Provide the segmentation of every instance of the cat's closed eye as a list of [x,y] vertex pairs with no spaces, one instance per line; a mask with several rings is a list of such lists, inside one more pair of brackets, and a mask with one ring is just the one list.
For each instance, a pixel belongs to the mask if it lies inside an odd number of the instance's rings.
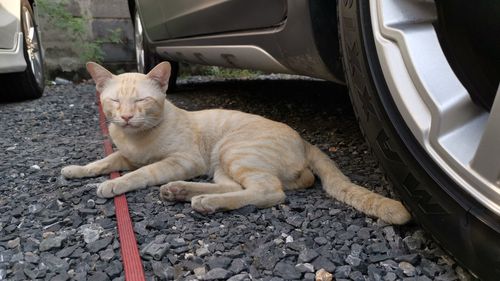
[[114,99],[110,98],[111,101],[117,103],[120,101],[118,99]]
[[135,99],[136,104],[138,102],[143,102],[148,100],[147,96],[146,98],[143,98]]

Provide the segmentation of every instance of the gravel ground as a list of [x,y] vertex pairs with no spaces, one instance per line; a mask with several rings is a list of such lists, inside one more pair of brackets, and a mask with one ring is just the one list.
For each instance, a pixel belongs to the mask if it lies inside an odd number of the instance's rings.
[[[147,280],[313,280],[318,270],[323,269],[332,274],[336,280],[470,280],[470,276],[437,246],[422,229],[415,225],[395,227],[362,215],[350,207],[327,198],[318,183],[312,189],[289,193],[285,203],[276,207],[260,210],[250,206],[239,210],[206,216],[193,212],[189,204],[159,201],[158,186],[127,194],[129,205],[146,274]],[[45,96],[39,100],[0,105],[0,280],[124,280],[112,200],[98,199],[95,194],[96,185],[105,177],[67,181],[58,174],[62,166],[69,164],[84,164],[104,156],[93,84],[48,86]],[[206,82],[207,78],[193,77],[182,81],[177,91],[169,95],[169,99],[180,107],[192,110],[211,108],[236,109],[258,114],[289,124],[300,132],[304,138],[326,151],[352,180],[387,196],[395,197],[361,137],[345,89],[329,83],[309,80],[276,80],[277,76],[267,76],[252,80]]]

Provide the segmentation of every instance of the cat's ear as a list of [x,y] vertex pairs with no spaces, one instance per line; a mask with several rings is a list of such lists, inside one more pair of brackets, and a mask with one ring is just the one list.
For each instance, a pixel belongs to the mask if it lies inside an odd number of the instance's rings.
[[171,66],[169,62],[162,62],[156,66],[146,75],[150,78],[158,82],[162,90],[162,91],[166,91],[168,87],[168,84],[171,72]]
[[96,87],[97,91],[102,91],[107,81],[109,81],[114,75],[102,66],[94,62],[87,62],[86,65],[87,70],[93,79],[96,84]]

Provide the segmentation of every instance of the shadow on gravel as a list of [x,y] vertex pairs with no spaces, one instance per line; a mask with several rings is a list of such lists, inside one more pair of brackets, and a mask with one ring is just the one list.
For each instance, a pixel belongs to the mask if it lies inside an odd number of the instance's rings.
[[346,108],[351,109],[347,88],[344,86],[330,82],[314,80],[228,80],[230,81],[206,82],[202,82],[190,84],[182,84],[172,93],[167,93],[167,96],[180,94],[195,96],[204,92],[208,92],[212,95],[224,95],[228,93],[233,93],[232,98],[242,99],[251,104],[262,102],[290,103],[314,106],[320,109],[325,110],[331,108],[333,104],[337,106],[342,105]]

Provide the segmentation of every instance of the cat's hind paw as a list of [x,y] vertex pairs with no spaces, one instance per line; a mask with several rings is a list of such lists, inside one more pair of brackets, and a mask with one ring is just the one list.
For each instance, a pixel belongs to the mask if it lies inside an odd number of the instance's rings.
[[78,178],[82,178],[87,176],[87,172],[85,167],[84,166],[74,165],[70,165],[65,167],[64,166],[61,170],[61,173],[64,178],[69,179]]
[[97,188],[97,196],[103,198],[111,198],[121,194],[122,192],[119,191],[119,185],[111,180],[109,180],[101,183]]
[[216,212],[218,208],[219,207],[214,204],[215,203],[213,199],[214,198],[209,195],[197,195],[199,196],[194,196],[191,200],[191,202],[192,208],[198,212],[205,214],[211,214]]

